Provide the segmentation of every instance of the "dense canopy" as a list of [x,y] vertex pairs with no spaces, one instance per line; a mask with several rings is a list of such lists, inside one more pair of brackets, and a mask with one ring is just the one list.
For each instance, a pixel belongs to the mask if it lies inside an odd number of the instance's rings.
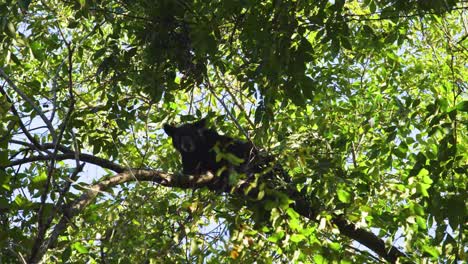
[[[468,2],[453,0],[315,0],[224,1],[176,0],[40,0],[3,0],[0,9],[0,263],[356,263],[393,262],[453,263],[467,259],[468,141]],[[162,128],[164,123],[179,124],[205,118],[219,133],[250,142],[270,161],[265,167],[269,178],[260,173],[251,178],[235,174],[229,177],[230,188],[220,190],[213,182],[218,175],[182,175],[180,157]]]

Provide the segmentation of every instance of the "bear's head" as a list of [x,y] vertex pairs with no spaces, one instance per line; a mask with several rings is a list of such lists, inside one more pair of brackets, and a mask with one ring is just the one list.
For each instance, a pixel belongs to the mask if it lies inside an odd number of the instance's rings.
[[178,126],[173,126],[165,123],[163,128],[167,135],[172,136],[173,146],[181,153],[195,153],[201,151],[205,149],[206,140],[203,132],[207,130],[206,125],[206,117],[200,120],[193,123],[189,123]]

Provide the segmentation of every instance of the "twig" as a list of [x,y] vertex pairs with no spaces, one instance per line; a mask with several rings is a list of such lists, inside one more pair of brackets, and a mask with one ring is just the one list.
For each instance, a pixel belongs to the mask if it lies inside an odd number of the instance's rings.
[[40,150],[39,148],[39,144],[36,139],[32,136],[22,121],[21,117],[15,107],[13,102],[9,97],[4,89],[5,82],[0,88],[0,92],[6,99],[11,105],[10,109],[13,114],[14,115],[18,118],[18,122],[21,130],[32,144],[30,147],[36,150]]
[[1,66],[0,69],[0,76],[1,76],[6,80],[9,85],[16,93],[20,95],[22,99],[26,101],[37,113],[41,118],[46,125],[53,139],[56,140],[56,134],[52,124],[39,107],[35,104],[33,100],[26,95],[23,91],[18,88],[5,72],[3,68]]
[[355,145],[353,140],[351,143],[351,144],[352,161],[353,161],[354,168],[357,168],[356,154],[356,150]]
[[363,255],[367,255],[372,259],[372,263],[383,263],[383,261],[382,261],[376,257],[372,254],[370,254],[370,252],[362,250],[351,245],[349,245],[345,246],[355,251],[359,252]]
[[146,158],[147,157],[150,145],[149,143],[150,139],[149,140],[149,135],[148,131],[149,131],[148,127],[148,123],[150,115],[151,109],[152,111],[153,104],[154,103],[150,102],[146,115],[145,124],[145,134],[146,148],[145,148],[143,156],[141,156],[141,164],[139,165],[140,169],[144,165]]
[[[230,90],[230,89],[223,78],[219,75],[219,72],[218,72],[215,67],[214,71],[215,69],[216,74],[220,80],[222,80],[224,87],[230,96],[234,103],[239,109],[245,113],[246,113],[246,111],[244,107],[237,101],[235,96],[234,95]],[[246,118],[248,122],[252,129],[255,129],[255,125],[250,119],[250,118]],[[246,116],[248,117],[248,115]]]
[[[40,151],[46,151],[49,149],[54,149],[55,145],[56,144],[50,143],[45,143],[41,145],[36,146],[38,147]],[[15,144],[25,146],[31,148],[29,149],[34,149],[34,145],[31,144],[23,141],[11,139],[9,142]],[[58,148],[61,152],[66,153],[72,153],[74,152],[70,149],[62,145],[59,145]]]
[[242,133],[246,136],[247,140],[256,148],[255,144],[254,144],[246,130],[242,127],[234,116],[228,108],[227,106],[222,99],[217,96],[207,76],[206,79],[206,85],[209,89],[210,93],[214,96],[223,107],[228,114],[231,119]]

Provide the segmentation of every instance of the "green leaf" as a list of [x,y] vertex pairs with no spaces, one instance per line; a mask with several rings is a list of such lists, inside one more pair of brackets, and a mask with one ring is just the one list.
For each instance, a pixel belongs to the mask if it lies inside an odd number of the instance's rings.
[[94,143],[93,146],[93,154],[95,155],[99,153],[100,152],[101,152],[102,147],[101,143],[97,143],[100,141],[95,140],[97,141],[92,142]]
[[107,49],[105,48],[104,48],[97,50],[93,55],[93,59],[98,59],[103,56],[106,53]]
[[72,29],[76,28],[80,25],[78,21],[74,20],[71,20],[68,24],[67,28],[68,26],[68,28]]
[[427,229],[426,220],[420,216],[417,216],[416,218],[416,222],[418,225],[420,229],[425,230]]
[[377,6],[375,2],[373,1],[372,0],[369,4],[369,9],[371,13],[375,13],[375,12],[377,8]]
[[290,218],[292,219],[296,219],[300,217],[300,215],[292,208],[288,208],[286,211]]
[[264,198],[265,194],[265,190],[263,189],[261,189],[258,193],[257,198],[258,200],[262,200]]
[[439,251],[435,247],[427,245],[423,245],[423,251],[427,253],[434,258],[438,258],[439,256]]
[[41,188],[43,187],[45,182],[46,182],[47,178],[47,174],[45,172],[41,172],[40,174],[36,176],[31,179],[31,186],[36,189]]
[[338,198],[341,202],[345,203],[349,203],[351,198],[351,194],[348,192],[342,189],[338,189],[340,190],[337,190]]
[[40,91],[41,86],[41,82],[38,81],[38,80],[34,80],[30,82],[28,82],[25,84],[29,87],[27,88],[31,88],[38,91],[39,89]]
[[313,256],[314,262],[314,263],[319,264],[325,264],[329,263],[326,258],[319,254],[317,254]]
[[66,247],[66,248],[62,254],[61,258],[63,263],[68,263],[71,255],[72,251],[71,247]]
[[75,242],[73,245],[74,248],[80,253],[84,254],[89,252],[87,248],[83,246],[80,242]]
[[422,195],[424,197],[429,197],[429,193],[427,191],[430,187],[431,185],[430,184],[418,183],[416,185],[416,191]]
[[13,38],[17,37],[16,36],[16,29],[14,25],[12,24],[14,23],[8,22],[6,25],[6,31],[5,31],[7,35]]
[[397,133],[397,131],[394,131],[390,133],[387,138],[387,142],[393,141],[396,137]]
[[10,162],[9,160],[8,151],[4,150],[0,150],[0,166],[7,166]]
[[0,197],[0,209],[2,210],[10,208],[10,206],[9,201],[5,198],[7,197],[2,197],[4,196]]
[[243,163],[244,161],[244,160],[231,153],[227,152],[228,153],[224,153],[224,158],[230,162],[231,163],[235,165],[239,165]]
[[291,218],[288,222],[289,227],[293,230],[301,230],[302,228],[301,221],[300,221],[296,218],[292,219]]
[[268,240],[271,242],[276,243],[280,240],[285,236],[285,232],[283,231],[279,231],[268,237]]
[[457,110],[464,112],[468,112],[468,101],[463,101],[459,103],[456,107]]
[[348,38],[345,37],[341,37],[340,40],[342,45],[345,49],[352,50],[352,47],[351,43]]
[[11,190],[10,183],[10,181],[11,175],[6,173],[5,171],[1,170],[0,171],[0,189],[3,189],[9,191]]
[[38,42],[33,42],[30,46],[30,47],[35,58],[39,60],[39,61],[43,61],[45,58],[45,53],[40,43]]
[[306,237],[304,235],[300,234],[293,234],[290,238],[291,241],[297,243],[301,241],[306,239]]
[[141,226],[141,223],[135,219],[132,219],[132,223],[137,226]]
[[331,51],[331,55],[334,59],[337,56],[340,50],[340,41],[336,38],[334,38],[333,40],[332,38],[330,50]]
[[[428,184],[432,183],[432,181],[429,176],[429,171],[427,170],[428,169],[422,168],[417,175],[417,178],[422,179],[423,179],[423,182]],[[429,180],[426,179],[429,178]],[[428,181],[430,182],[425,182]]]
[[400,148],[394,148],[393,150],[393,154],[399,158],[404,159],[402,158],[406,158],[406,154],[407,156],[406,152],[405,152]]
[[16,205],[20,208],[24,209],[26,206],[30,204],[30,201],[22,196],[20,195],[19,195],[15,197],[14,201]]
[[467,209],[465,205],[465,201],[463,197],[461,195],[459,196],[452,196],[447,200],[447,204],[446,206],[448,210],[448,218],[450,226],[455,230],[463,220],[464,217],[466,217]]
[[341,247],[340,243],[334,242],[333,242],[329,244],[330,248],[335,251],[337,251],[341,250]]
[[423,216],[425,215],[424,211],[424,207],[423,207],[417,203],[414,203],[410,204],[410,207],[413,213],[417,214],[415,215]]

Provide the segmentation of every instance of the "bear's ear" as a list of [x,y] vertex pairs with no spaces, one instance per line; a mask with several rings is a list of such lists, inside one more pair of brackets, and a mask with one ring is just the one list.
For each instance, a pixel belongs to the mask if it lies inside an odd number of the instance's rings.
[[164,130],[167,135],[172,136],[173,136],[176,129],[177,128],[173,126],[168,124],[164,124],[163,127]]
[[197,128],[197,129],[201,129],[206,128],[206,122],[207,118],[205,118],[207,117],[203,118],[198,121],[193,123],[193,126]]

